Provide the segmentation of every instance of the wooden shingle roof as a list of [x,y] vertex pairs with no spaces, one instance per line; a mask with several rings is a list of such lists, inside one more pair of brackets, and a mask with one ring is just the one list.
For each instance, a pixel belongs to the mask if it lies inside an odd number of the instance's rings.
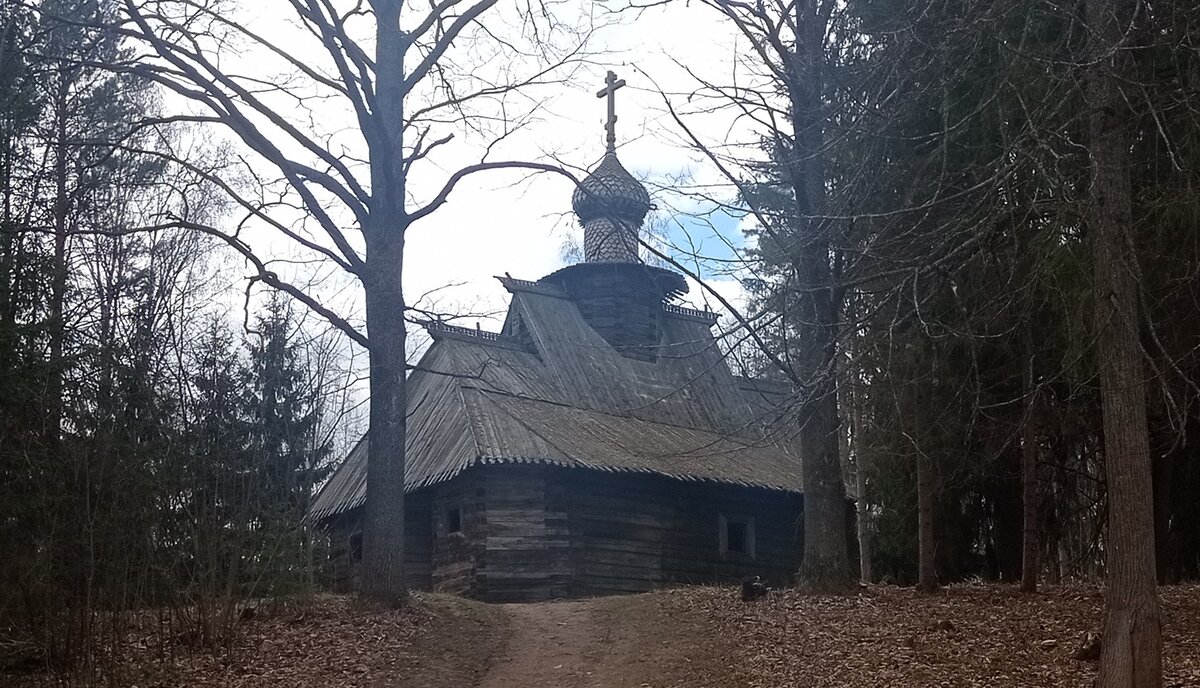
[[[787,396],[784,389],[733,377],[710,332],[711,318],[681,309],[664,310],[664,337],[655,363],[623,357],[587,326],[572,302],[546,285],[508,280],[513,297],[505,327],[499,335],[445,327],[430,328],[434,341],[409,379],[406,487],[409,491],[447,480],[473,465],[539,463],[614,472],[650,473],[681,479],[736,484],[800,492],[800,460],[787,433],[778,432],[777,404]],[[362,505],[365,499],[366,440],[352,451],[315,499],[309,516],[318,520]]]

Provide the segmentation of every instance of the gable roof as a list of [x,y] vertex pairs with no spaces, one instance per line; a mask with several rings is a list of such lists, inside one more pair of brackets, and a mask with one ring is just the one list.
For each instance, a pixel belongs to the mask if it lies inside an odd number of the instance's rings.
[[[500,334],[437,325],[429,328],[434,341],[409,379],[405,487],[409,491],[448,480],[473,465],[535,463],[617,472],[635,472],[799,492],[801,488],[799,460],[789,437],[771,433],[786,389],[733,377],[709,330],[715,317],[705,312],[664,306],[663,337],[655,363],[623,357],[585,323],[574,304],[550,284],[503,280],[513,295],[504,329]],[[364,504],[367,444],[364,438],[347,457],[314,501],[309,516],[318,520]]]

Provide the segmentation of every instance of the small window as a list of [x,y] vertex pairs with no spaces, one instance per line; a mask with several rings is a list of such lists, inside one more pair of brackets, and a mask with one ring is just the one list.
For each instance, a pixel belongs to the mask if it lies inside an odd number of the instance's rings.
[[460,507],[455,506],[447,509],[446,514],[446,530],[447,534],[462,533],[462,515]]
[[744,523],[730,520],[727,524],[727,551],[731,553],[748,554],[747,529],[747,525]]
[[349,543],[350,557],[352,561],[361,561],[363,554],[363,534],[359,532],[350,536]]
[[720,514],[719,519],[719,549],[721,557],[738,558],[755,558],[755,536],[753,519],[749,517]]

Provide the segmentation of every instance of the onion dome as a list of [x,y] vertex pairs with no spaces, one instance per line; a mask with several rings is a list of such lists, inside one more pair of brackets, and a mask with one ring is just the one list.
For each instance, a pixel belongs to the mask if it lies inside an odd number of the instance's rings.
[[584,244],[585,262],[609,262],[632,263],[640,262],[638,256],[638,235],[640,227],[651,208],[651,199],[644,186],[621,165],[614,150],[610,148],[600,163],[578,186],[572,195],[572,206],[584,229]]

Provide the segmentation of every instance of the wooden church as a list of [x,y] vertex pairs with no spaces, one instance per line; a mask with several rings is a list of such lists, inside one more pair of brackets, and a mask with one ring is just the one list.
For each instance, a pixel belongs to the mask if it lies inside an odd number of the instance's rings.
[[[799,459],[775,420],[789,389],[733,375],[713,335],[714,313],[675,305],[688,288],[682,275],[640,261],[638,231],[652,204],[646,189],[617,161],[612,93],[619,84],[609,73],[608,149],[602,160],[573,192],[573,207],[583,227],[585,260],[534,281],[499,277],[512,298],[500,333],[430,323],[432,343],[409,380],[406,492],[407,579],[414,588],[454,592],[489,601],[525,601],[643,591],[669,583],[730,582],[753,574],[781,582],[797,572],[802,549],[802,498]],[[367,453],[364,439],[347,457],[315,499],[309,516],[329,533],[335,576],[341,587],[353,587],[361,553]]]

